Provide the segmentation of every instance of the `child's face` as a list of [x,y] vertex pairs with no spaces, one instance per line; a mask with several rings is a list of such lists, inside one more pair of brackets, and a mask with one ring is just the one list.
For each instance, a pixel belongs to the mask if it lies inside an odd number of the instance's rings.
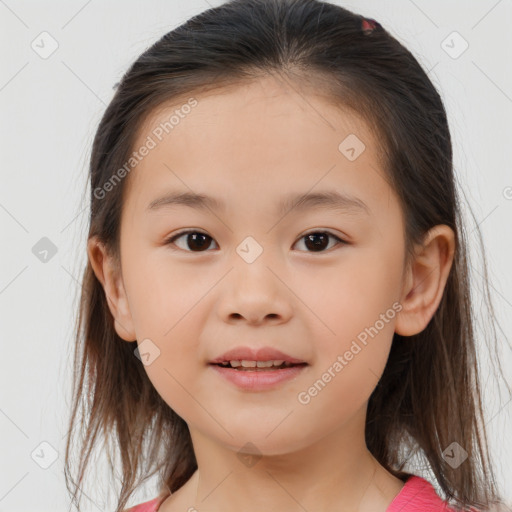
[[[188,423],[194,440],[204,435],[236,450],[250,441],[263,453],[284,453],[307,446],[342,428],[361,441],[367,401],[384,369],[392,342],[398,302],[401,296],[404,258],[403,217],[397,198],[383,177],[383,170],[376,153],[376,142],[361,119],[334,109],[324,98],[293,89],[269,78],[238,88],[196,97],[198,104],[190,108],[179,108],[187,102],[173,104],[153,115],[138,137],[134,150],[146,145],[152,148],[131,173],[121,225],[122,277],[130,314],[123,327],[141,342],[151,361],[159,349],[160,353],[145,369],[161,397]],[[271,347],[308,363],[294,378],[260,391],[241,389],[218,373],[208,362],[238,346]],[[336,208],[308,203],[305,208],[279,209],[282,200],[297,195],[329,191],[356,197],[367,207]],[[209,195],[225,205],[222,209],[198,209],[179,203],[148,210],[149,204],[172,191]],[[164,240],[186,229],[207,234],[210,238],[183,236],[168,246]],[[304,238],[306,234],[327,231],[349,243],[340,245],[333,237]],[[161,127],[177,109],[174,127],[166,134]],[[362,154],[354,136],[338,148],[351,133],[366,145]]]

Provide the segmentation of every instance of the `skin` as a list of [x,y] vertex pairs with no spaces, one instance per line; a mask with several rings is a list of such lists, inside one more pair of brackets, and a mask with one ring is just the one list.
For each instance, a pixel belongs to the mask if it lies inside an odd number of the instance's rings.
[[[95,238],[89,239],[88,252],[93,269],[104,288],[119,336],[127,341],[150,339],[161,354],[144,369],[162,398],[188,423],[199,468],[187,483],[163,502],[160,512],[185,511],[192,507],[202,511],[339,511],[384,512],[404,485],[378,463],[366,447],[364,436],[367,402],[385,368],[394,332],[407,336],[423,331],[439,305],[453,259],[454,235],[449,226],[436,226],[426,236],[413,262],[406,268],[403,215],[397,197],[383,177],[374,136],[362,120],[351,112],[334,109],[325,97],[271,76],[247,84],[196,96],[199,104],[132,170],[121,220],[121,272],[117,272],[108,254]],[[301,374],[272,391],[244,392],[217,375],[206,363],[237,345],[270,346],[310,363]],[[366,203],[370,213],[316,209],[276,216],[275,206],[284,194],[312,192],[322,189],[350,193]],[[403,307],[333,379],[307,404],[298,403],[297,394],[311,387],[362,332],[397,302]],[[169,188],[211,195],[226,202],[225,210],[203,212],[180,204],[147,214],[145,207]],[[173,102],[154,112],[139,132],[136,147],[181,104]],[[209,234],[203,250],[191,251],[186,235],[168,246],[164,240],[188,227]],[[303,235],[325,230],[350,243],[337,245],[334,238],[319,252],[307,246]],[[348,134],[356,134],[367,148],[352,162],[337,149]],[[264,250],[250,265],[235,250],[247,236],[252,236]],[[260,457],[252,466],[237,456],[247,442],[254,444]]]

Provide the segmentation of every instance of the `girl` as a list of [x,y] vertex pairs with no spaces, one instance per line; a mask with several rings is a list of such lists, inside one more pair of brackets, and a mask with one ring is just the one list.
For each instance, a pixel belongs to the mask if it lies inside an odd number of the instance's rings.
[[[142,512],[263,510],[328,512],[484,510],[501,503],[487,450],[478,377],[464,233],[454,181],[450,135],[442,99],[415,58],[378,23],[337,6],[315,0],[234,0],[198,15],[166,35],[142,54],[125,74],[97,130],[90,161],[91,209],[87,269],[84,273],[75,358],[77,377],[66,456],[66,481],[75,501],[99,433],[119,445],[107,455],[122,457],[122,484],[116,512],[124,510],[131,495],[148,477],[159,475],[160,496],[128,510]],[[79,475],[71,476],[72,433],[81,425]],[[432,481],[404,469],[414,455],[427,465]]]

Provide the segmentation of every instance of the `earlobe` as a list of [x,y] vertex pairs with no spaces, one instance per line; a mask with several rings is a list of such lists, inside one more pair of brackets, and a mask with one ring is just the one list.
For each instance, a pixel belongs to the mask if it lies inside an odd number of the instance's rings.
[[412,336],[424,330],[435,313],[441,301],[453,261],[455,248],[455,236],[453,230],[448,225],[437,225],[430,229],[425,236],[423,243],[416,251],[416,255],[406,272],[401,299],[402,310],[397,316],[395,327],[395,333],[404,336]]
[[116,266],[112,256],[108,254],[104,244],[95,237],[91,237],[87,243],[87,250],[90,263],[93,270],[98,280],[102,285],[110,311],[113,317],[115,329],[118,335],[125,341],[135,341],[136,339],[133,323],[120,270]]

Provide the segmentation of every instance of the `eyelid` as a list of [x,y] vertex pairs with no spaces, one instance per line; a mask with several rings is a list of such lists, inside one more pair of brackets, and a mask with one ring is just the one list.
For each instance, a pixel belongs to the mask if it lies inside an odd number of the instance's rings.
[[341,237],[343,236],[338,234],[326,228],[313,228],[300,235],[298,238],[299,239],[310,234],[317,233],[323,233],[328,234],[346,243],[348,243],[349,242],[345,240]]
[[203,234],[207,236],[211,236],[203,230],[195,228],[189,228],[172,234],[165,239],[164,243],[169,243],[183,235],[191,233],[196,233]]

